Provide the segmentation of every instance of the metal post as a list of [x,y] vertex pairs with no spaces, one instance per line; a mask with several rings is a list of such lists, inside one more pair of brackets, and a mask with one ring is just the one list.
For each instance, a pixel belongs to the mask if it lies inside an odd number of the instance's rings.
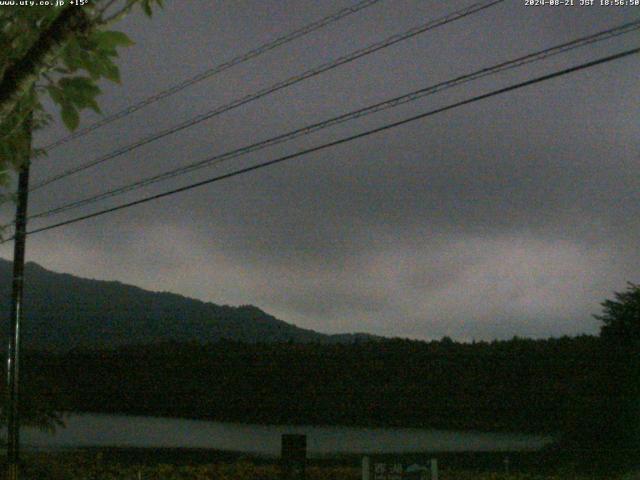
[[[7,365],[7,386],[8,396],[7,400],[8,444],[7,451],[9,480],[18,480],[19,474],[19,429],[20,425],[19,406],[20,331],[23,312],[23,283],[25,252],[26,225],[28,192],[30,153],[30,148],[19,173],[15,224],[14,245],[13,273],[10,318],[11,323]],[[27,131],[29,146],[31,141],[31,116],[25,123]]]
[[362,461],[362,480],[370,480],[370,458],[367,456],[363,456]]
[[438,480],[438,463],[436,458],[432,458],[431,461],[431,480]]

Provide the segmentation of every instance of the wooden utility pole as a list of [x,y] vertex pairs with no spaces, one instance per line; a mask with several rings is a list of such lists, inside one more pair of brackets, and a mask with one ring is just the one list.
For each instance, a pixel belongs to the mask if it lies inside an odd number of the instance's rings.
[[7,455],[9,480],[18,480],[20,456],[19,447],[20,420],[19,401],[20,342],[21,338],[21,322],[23,314],[23,297],[24,275],[26,228],[28,194],[29,188],[29,174],[31,151],[32,114],[24,123],[28,140],[24,161],[20,169],[18,184],[15,224],[12,290],[10,317],[11,324],[7,363],[7,408],[8,438]]

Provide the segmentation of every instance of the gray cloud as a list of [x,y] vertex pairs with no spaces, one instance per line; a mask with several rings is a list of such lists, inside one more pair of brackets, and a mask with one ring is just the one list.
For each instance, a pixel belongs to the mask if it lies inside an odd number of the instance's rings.
[[[598,324],[589,316],[599,310],[598,303],[636,277],[640,256],[634,247],[640,228],[637,58],[631,58],[468,106],[381,134],[150,204],[30,237],[28,256],[48,268],[96,278],[116,279],[154,290],[168,290],[220,303],[255,304],[287,321],[326,332],[359,331],[422,338],[449,336],[461,339],[596,333]],[[635,8],[527,8],[514,1],[365,58],[160,141],[33,195],[32,212],[218,153],[495,63],[608,27],[637,16]],[[349,2],[298,2],[174,2],[150,21],[134,15],[121,25],[138,43],[123,54],[123,86],[104,85],[103,108],[109,113],[227,58],[340,8]],[[388,0],[352,18],[189,89],[83,139],[60,148],[33,169],[36,180],[362,46],[469,3]],[[144,190],[147,194],[321,143],[635,45],[630,35],[482,81],[260,152],[216,169],[205,170]],[[60,124],[39,135],[43,142],[63,134]],[[11,255],[6,245],[0,254]]]

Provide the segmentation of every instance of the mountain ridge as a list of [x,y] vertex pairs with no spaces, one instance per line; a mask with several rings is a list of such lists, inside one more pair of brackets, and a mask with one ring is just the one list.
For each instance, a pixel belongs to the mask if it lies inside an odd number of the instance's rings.
[[[289,342],[298,343],[349,343],[370,340],[378,337],[362,333],[326,334],[285,322],[253,305],[228,306],[203,301],[167,291],[156,292],[113,280],[89,279],[66,273],[53,272],[34,262],[27,262],[25,266],[25,289],[23,339],[25,348],[61,351],[77,348],[108,347],[131,344],[149,344],[167,342],[190,342],[207,343],[227,340],[255,343]],[[0,258],[0,300],[8,319],[11,288],[12,262]],[[10,329],[6,320],[0,328],[0,334],[6,337]]]

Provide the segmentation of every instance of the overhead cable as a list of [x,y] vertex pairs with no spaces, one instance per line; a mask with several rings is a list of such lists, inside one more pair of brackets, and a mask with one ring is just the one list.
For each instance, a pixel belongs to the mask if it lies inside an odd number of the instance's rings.
[[232,67],[245,62],[309,34],[339,20],[373,5],[383,0],[364,0],[352,6],[344,8],[315,22],[306,25],[299,29],[288,33],[269,42],[195,75],[119,111],[104,117],[92,124],[62,138],[43,146],[42,149],[49,151],[72,140],[79,138],[102,127],[142,109],[158,101],[173,95],[200,81],[210,78]]
[[628,33],[640,29],[640,20],[637,20],[532,53],[488,67],[470,73],[362,108],[290,131],[280,135],[176,168],[140,180],[132,183],[31,215],[29,219],[43,218],[91,204],[151,185],[172,178],[218,164],[278,144],[336,125],[416,100],[468,82],[543,60],[550,57]]
[[210,111],[191,118],[174,126],[151,135],[92,160],[66,170],[50,177],[32,186],[30,191],[35,191],[45,186],[130,152],[140,147],[193,126],[214,117],[318,75],[378,51],[436,28],[466,17],[501,3],[506,0],[488,0],[490,1],[479,2],[440,18],[415,27],[403,33],[394,35],[384,40],[355,51],[330,62],[328,62],[253,93],[240,98]]
[[32,230],[26,233],[29,235],[61,227],[121,210],[203,186],[281,163],[296,158],[343,144],[426,118],[443,112],[522,88],[593,67],[626,57],[640,53],[640,48],[635,48],[548,74],[502,88],[439,108],[435,109],[369,130],[287,155],[190,184],[185,186],[149,196],[129,202]]

